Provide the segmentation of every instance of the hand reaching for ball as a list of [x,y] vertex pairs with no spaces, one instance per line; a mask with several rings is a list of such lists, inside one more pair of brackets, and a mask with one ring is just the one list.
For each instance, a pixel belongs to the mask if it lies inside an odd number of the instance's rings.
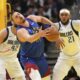
[[45,37],[47,40],[53,42],[51,41],[56,41],[59,37],[59,33],[57,29],[53,27],[48,27],[50,28],[45,29],[45,31],[47,34]]

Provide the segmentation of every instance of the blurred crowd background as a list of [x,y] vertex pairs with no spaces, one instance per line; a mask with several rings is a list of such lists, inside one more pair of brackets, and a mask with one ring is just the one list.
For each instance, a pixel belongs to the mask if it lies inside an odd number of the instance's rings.
[[79,6],[80,0],[8,0],[9,3],[11,3],[12,9],[13,10],[19,11],[20,12],[24,15],[26,16],[32,14],[40,15],[45,16],[53,21],[54,21],[54,22],[59,20],[58,14],[60,9],[65,8],[67,8],[71,10],[72,15],[72,19],[75,19],[80,18],[79,15],[80,17],[80,9],[79,11],[80,7],[80,4]]

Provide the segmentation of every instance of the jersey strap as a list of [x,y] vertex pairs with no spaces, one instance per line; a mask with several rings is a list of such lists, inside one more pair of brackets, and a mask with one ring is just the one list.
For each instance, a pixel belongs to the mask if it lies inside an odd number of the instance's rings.
[[71,20],[71,25],[72,29],[78,37],[79,35],[78,31],[75,30],[73,25]]

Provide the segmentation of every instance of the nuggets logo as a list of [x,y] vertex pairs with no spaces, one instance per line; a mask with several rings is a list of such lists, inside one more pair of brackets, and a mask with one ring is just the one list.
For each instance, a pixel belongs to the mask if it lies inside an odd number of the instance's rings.
[[36,33],[40,32],[39,31],[39,27],[33,27],[32,30],[33,34]]

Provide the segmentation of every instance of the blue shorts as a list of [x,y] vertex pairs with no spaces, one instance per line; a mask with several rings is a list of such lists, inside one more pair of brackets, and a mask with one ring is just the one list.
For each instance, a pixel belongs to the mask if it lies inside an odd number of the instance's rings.
[[25,58],[21,57],[20,60],[25,70],[26,68],[28,72],[29,71],[31,71],[29,69],[31,68],[38,69],[41,75],[41,77],[44,77],[50,75],[50,69],[45,58],[44,57],[43,55],[42,57],[38,58]]

